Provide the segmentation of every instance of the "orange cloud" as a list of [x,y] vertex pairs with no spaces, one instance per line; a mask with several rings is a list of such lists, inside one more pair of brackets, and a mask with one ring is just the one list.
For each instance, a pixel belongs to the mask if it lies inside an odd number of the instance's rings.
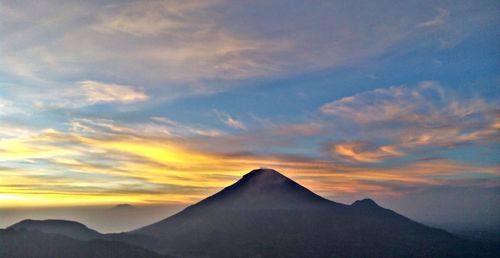
[[352,141],[350,142],[344,142],[332,144],[330,148],[332,155],[339,155],[350,160],[358,161],[363,162],[380,162],[388,158],[404,156],[406,154],[401,151],[395,146],[387,145],[373,148],[368,142],[364,141]]

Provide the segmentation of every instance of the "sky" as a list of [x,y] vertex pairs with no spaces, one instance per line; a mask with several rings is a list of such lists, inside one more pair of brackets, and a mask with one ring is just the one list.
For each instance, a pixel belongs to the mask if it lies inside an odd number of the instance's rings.
[[500,42],[499,1],[221,1],[217,0],[149,1],[6,1],[0,0],[0,208],[5,212],[23,208],[31,210],[67,207],[111,207],[122,202],[139,206],[188,205],[220,190],[253,169],[263,167],[274,168],[324,197],[344,203],[367,197],[413,218],[421,220],[500,225]]

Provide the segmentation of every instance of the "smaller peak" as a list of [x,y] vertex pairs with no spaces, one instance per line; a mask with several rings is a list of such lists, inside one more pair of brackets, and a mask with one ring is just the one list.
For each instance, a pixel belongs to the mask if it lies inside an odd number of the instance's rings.
[[376,202],[371,199],[367,198],[364,199],[355,201],[351,206],[356,207],[379,207],[379,206]]
[[132,209],[136,208],[136,207],[130,204],[123,203],[125,204],[118,204],[113,207],[113,209]]

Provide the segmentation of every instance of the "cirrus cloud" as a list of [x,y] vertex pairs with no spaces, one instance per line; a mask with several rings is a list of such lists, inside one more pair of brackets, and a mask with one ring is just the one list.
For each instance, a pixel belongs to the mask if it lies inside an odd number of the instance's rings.
[[[447,149],[470,143],[498,141],[500,137],[498,130],[499,117],[497,108],[492,104],[479,97],[466,97],[457,95],[454,91],[446,89],[437,82],[425,81],[414,87],[400,86],[376,89],[340,99],[323,105],[320,109],[323,114],[334,119],[339,123],[347,123],[352,128],[359,128],[358,126],[369,130],[354,140],[329,143],[329,151],[333,156],[357,162],[380,162],[384,159],[405,156],[413,150],[432,146]],[[388,144],[376,144],[377,141],[388,142]],[[355,133],[357,129],[351,129],[350,133]]]
[[338,155],[343,158],[350,160],[361,162],[367,162],[371,163],[380,162],[387,158],[400,157],[406,154],[398,149],[398,147],[389,145],[377,146],[378,147],[371,146],[368,141],[351,141],[349,142],[344,142],[334,143],[330,145],[330,149],[333,156]]
[[236,129],[247,130],[246,124],[239,120],[238,120],[230,115],[229,113],[217,110],[218,109],[214,109],[214,112],[219,120],[228,126]]
[[[130,103],[142,101],[147,100],[149,97],[142,91],[126,85],[112,84],[89,80],[78,82],[78,86],[81,88],[81,92],[86,102],[93,104],[98,103],[107,103],[111,102],[126,103]],[[75,93],[80,94],[78,90]]]
[[438,9],[438,15],[434,17],[434,18],[427,21],[421,22],[416,25],[416,27],[435,27],[443,24],[450,15],[450,14],[449,10],[440,8],[442,9]]

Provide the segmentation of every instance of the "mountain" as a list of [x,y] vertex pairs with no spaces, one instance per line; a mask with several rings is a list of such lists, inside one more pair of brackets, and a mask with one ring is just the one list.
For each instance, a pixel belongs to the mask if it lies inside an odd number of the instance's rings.
[[88,241],[77,240],[63,235],[43,233],[39,231],[27,231],[23,229],[11,229],[0,230],[0,258],[50,258],[59,257],[86,258],[90,257],[95,258],[110,258],[114,257],[127,258],[165,258],[165,256],[160,255],[142,248],[115,241],[94,240]]
[[59,234],[71,237],[75,239],[82,240],[98,239],[101,235],[100,233],[94,230],[90,229],[86,226],[80,223],[74,221],[62,220],[32,220],[28,219],[17,223],[7,228],[8,229],[18,230],[23,229],[27,231],[39,231],[45,233]]
[[497,248],[463,240],[445,231],[425,226],[387,209],[382,208],[372,200],[368,199],[357,201],[350,205],[340,204],[321,197],[276,171],[269,169],[258,169],[249,173],[232,185],[168,218],[137,230],[131,233],[148,235],[159,240],[154,250],[176,257],[494,257],[499,254]]

